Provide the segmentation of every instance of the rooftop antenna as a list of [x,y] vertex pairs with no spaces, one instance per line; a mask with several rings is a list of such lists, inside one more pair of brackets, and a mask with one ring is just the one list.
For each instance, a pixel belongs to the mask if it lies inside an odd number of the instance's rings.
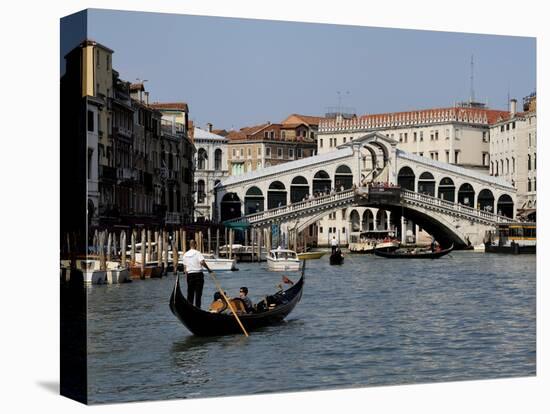
[[470,81],[470,103],[474,102],[475,101],[474,82],[474,56],[472,53],[471,57],[470,70],[471,68]]

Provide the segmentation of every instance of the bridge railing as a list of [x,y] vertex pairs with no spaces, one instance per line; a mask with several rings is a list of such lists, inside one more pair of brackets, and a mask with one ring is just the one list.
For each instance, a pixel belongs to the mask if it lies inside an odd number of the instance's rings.
[[423,203],[428,204],[449,210],[484,219],[491,222],[500,223],[513,222],[511,218],[481,210],[472,207],[449,201],[428,195],[402,189],[402,194],[405,198],[419,201]]
[[306,200],[271,209],[237,218],[225,221],[224,224],[251,223],[259,222],[280,216],[284,216],[301,210],[333,204],[335,202],[346,199],[350,199],[354,197],[354,190],[351,189],[324,196],[313,198]]

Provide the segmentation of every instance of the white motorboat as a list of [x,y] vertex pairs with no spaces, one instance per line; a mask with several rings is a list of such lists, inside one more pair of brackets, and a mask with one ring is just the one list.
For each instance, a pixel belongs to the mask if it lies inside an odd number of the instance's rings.
[[[209,268],[213,271],[231,271],[238,270],[236,266],[236,259],[225,259],[217,257],[213,254],[202,253]],[[179,264],[183,263],[183,258],[184,252],[179,251],[178,260]],[[169,252],[169,257],[171,262],[171,252]]]
[[269,256],[267,258],[268,269],[274,271],[298,271],[300,268],[300,261],[297,256],[296,252],[291,250],[281,249],[270,250]]

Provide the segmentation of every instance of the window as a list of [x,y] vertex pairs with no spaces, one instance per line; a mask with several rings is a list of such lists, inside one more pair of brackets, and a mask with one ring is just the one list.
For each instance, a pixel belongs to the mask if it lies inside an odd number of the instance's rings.
[[506,130],[508,131],[510,128],[510,124],[508,124],[510,123],[506,124]]
[[270,147],[266,147],[265,150],[265,154],[266,158],[270,158],[271,156],[271,149]]
[[237,157],[236,156],[236,150],[237,149],[233,148],[232,153],[233,158]]
[[346,230],[345,231],[345,227],[342,227],[342,233],[345,234]]
[[482,137],[482,141],[484,142],[488,142],[488,132],[486,131],[484,131]]
[[266,131],[264,131],[264,138],[267,139],[268,137],[268,132]]
[[313,139],[314,139],[314,132],[310,132],[310,138]]
[[215,161],[214,166],[216,171],[217,171],[221,170],[222,166],[222,150],[218,148],[218,149],[215,150]]
[[274,139],[275,135],[274,136],[274,131],[270,131],[270,138],[273,139]]
[[323,146],[323,139],[321,139],[323,138],[319,139],[319,147],[322,148]]
[[283,148],[279,147],[277,149],[277,157],[280,159],[284,158],[283,157]]
[[281,131],[281,137],[283,140],[286,139],[286,131]]
[[257,155],[260,156],[261,156],[262,150],[261,152],[261,147],[258,147],[257,150]]
[[249,146],[247,153],[248,153],[248,154],[249,159],[252,155],[252,150]]
[[294,150],[291,148],[289,148],[288,151],[288,155],[290,159],[293,159],[294,157]]
[[[489,154],[487,153],[483,153],[482,156],[482,164],[483,166],[487,166],[489,165],[488,161],[489,157]],[[513,159],[512,160],[513,162]]]
[[416,142],[417,140],[417,132],[414,132],[413,135],[413,141]]
[[446,162],[449,163],[450,161],[449,150],[446,150],[445,152],[446,158]]
[[88,148],[88,153],[87,178],[90,179],[92,175],[93,151],[93,149],[92,148]]
[[346,137],[343,137],[343,143],[346,143]]
[[404,133],[404,142],[407,143],[408,139],[408,133]]
[[501,125],[500,130],[502,132],[504,132],[504,125]]
[[88,112],[87,130],[93,133],[94,129],[94,112],[89,110],[88,111]]
[[420,131],[420,141],[423,141],[423,131]]
[[401,133],[399,133],[399,142],[403,142],[403,134]]
[[244,157],[244,148],[240,148],[240,157]]
[[418,154],[419,156],[423,156],[425,154],[423,152],[419,152]]
[[528,169],[530,172],[531,168],[531,155],[528,155]]
[[328,233],[331,234],[332,232],[332,227],[329,227]]
[[450,130],[447,128],[445,131],[445,138],[447,141],[450,137]]
[[531,179],[528,179],[528,190],[529,192],[532,191]]
[[110,69],[110,57],[107,53],[106,58],[106,65],[107,69]]
[[512,172],[514,175],[515,171],[515,159],[516,158],[512,157]]
[[438,140],[439,132],[440,131],[435,131],[435,140]]
[[323,233],[323,228],[321,225],[319,228],[319,233]]
[[460,152],[459,150],[455,150],[455,164],[458,164],[459,162],[459,152]]
[[296,154],[297,158],[302,158],[302,148],[297,148],[296,150]]

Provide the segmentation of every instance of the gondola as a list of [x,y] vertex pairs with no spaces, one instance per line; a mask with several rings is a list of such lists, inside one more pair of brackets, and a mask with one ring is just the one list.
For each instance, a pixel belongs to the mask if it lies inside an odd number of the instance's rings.
[[341,250],[338,249],[338,250],[331,254],[329,260],[330,265],[339,265],[343,264],[344,258],[343,254],[342,254]]
[[403,253],[398,250],[393,252],[387,252],[375,250],[374,252],[376,256],[394,259],[398,258],[405,259],[434,259],[442,257],[450,253],[454,249],[454,244],[449,248],[438,251],[431,251],[412,253]]
[[[233,313],[214,313],[197,308],[187,301],[181,291],[178,275],[170,300],[170,308],[172,312],[195,336],[213,336],[243,333]],[[303,260],[301,278],[293,286],[284,291],[280,291],[267,297],[256,306],[264,310],[239,315],[240,320],[248,332],[258,328],[275,324],[283,320],[294,308],[301,298],[305,276],[305,262]]]

